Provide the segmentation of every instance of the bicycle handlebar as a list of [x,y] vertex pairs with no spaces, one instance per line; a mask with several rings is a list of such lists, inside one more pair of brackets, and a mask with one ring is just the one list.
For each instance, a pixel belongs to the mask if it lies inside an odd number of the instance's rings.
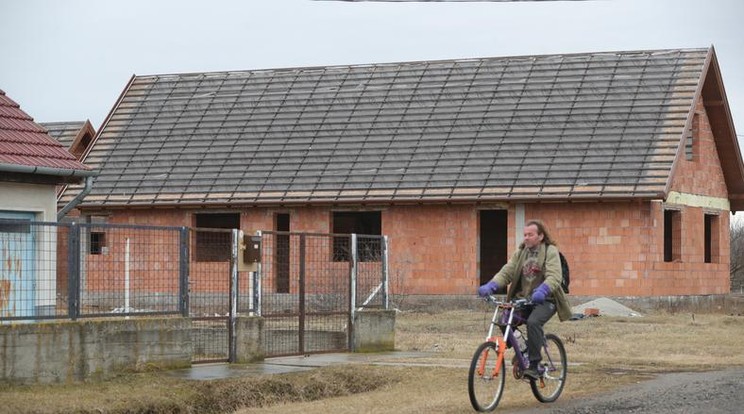
[[509,301],[502,301],[497,298],[497,296],[491,294],[483,298],[487,302],[491,303],[497,306],[508,307],[521,308],[530,307],[536,305],[530,300],[521,298],[517,299],[513,299]]

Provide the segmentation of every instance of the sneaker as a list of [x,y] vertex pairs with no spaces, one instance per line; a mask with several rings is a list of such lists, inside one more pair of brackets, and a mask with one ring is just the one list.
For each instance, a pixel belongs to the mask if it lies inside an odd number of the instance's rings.
[[538,368],[529,368],[523,372],[523,375],[528,378],[536,380],[540,378],[540,374],[537,369]]
[[524,376],[531,379],[538,379],[541,377],[541,373],[538,367],[539,363],[540,362],[532,362],[531,360],[529,367],[523,373]]

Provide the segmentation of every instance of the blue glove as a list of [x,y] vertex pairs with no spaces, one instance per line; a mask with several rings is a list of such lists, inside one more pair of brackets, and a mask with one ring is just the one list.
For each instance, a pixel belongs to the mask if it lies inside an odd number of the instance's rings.
[[494,281],[489,281],[489,282],[483,285],[478,288],[478,295],[481,297],[485,297],[491,294],[496,292],[499,288],[499,284]]
[[531,301],[536,304],[540,304],[544,303],[546,298],[550,292],[550,288],[546,283],[542,283],[533,291]]

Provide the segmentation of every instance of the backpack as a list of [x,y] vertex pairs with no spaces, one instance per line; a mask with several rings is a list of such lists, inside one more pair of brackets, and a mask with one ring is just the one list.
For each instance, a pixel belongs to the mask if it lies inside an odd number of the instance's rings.
[[[563,278],[562,277],[561,287],[564,293],[569,293],[570,277],[570,271],[569,266],[567,260],[563,254],[563,253],[559,251],[559,257],[560,259]],[[544,262],[543,267],[544,269],[545,264]],[[547,260],[547,258],[544,259]]]
[[565,293],[569,293],[570,277],[570,271],[569,266],[567,260],[563,254],[559,250],[559,256],[560,258],[563,277],[561,285],[562,289]]

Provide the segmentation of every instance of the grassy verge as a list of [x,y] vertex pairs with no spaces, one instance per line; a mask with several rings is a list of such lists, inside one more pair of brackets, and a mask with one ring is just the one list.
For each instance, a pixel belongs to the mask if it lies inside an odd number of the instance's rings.
[[107,382],[69,385],[29,386],[0,386],[0,412],[5,413],[175,413],[229,413],[241,408],[270,406],[278,404],[311,401],[366,392],[394,384],[401,379],[400,373],[375,367],[366,368],[362,371],[348,367],[329,367],[321,369],[291,374],[255,376],[208,381],[194,381],[179,379],[160,373],[127,374]]

